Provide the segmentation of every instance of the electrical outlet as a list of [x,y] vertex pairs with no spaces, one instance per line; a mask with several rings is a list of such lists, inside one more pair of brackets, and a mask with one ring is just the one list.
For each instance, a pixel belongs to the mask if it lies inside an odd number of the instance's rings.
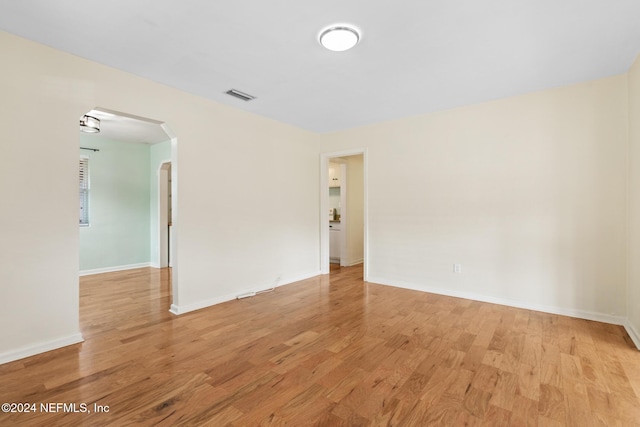
[[460,273],[462,272],[461,268],[461,264],[457,264],[457,263],[453,265],[453,272],[456,273]]

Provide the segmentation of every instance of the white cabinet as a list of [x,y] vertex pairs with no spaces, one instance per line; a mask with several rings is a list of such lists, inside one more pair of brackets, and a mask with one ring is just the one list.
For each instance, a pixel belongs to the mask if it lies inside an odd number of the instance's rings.
[[340,263],[341,253],[341,231],[339,222],[330,222],[329,230],[330,244],[330,262],[336,263]]
[[341,169],[340,164],[333,163],[329,163],[329,187],[340,187],[341,185],[340,173]]

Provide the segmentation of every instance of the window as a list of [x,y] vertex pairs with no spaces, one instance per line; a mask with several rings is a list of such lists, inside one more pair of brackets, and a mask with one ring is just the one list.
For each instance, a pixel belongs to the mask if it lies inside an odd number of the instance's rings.
[[79,161],[79,222],[80,226],[89,226],[89,159],[85,157],[81,157]]

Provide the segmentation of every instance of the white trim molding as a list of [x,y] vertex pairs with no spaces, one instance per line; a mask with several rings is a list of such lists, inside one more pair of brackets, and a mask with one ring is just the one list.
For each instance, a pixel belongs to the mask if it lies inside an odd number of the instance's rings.
[[640,350],[640,335],[638,332],[628,319],[625,320],[624,327],[625,329],[628,334],[638,350]]
[[148,267],[159,268],[155,265],[148,262],[147,263],[143,263],[126,265],[109,267],[87,270],[82,270],[79,272],[79,276],[83,276],[90,275],[106,273],[142,268]]
[[[265,286],[257,287],[240,291],[214,298],[185,305],[180,305],[172,304],[169,311],[175,315],[179,315],[209,307],[226,302],[234,300],[240,295],[250,294],[255,292],[259,292],[265,290]],[[287,285],[318,276],[322,273],[318,272],[320,271],[286,279],[277,284],[276,288]],[[266,289],[271,288],[268,285]]]
[[617,325],[627,325],[626,318],[621,316],[617,316],[583,310],[536,304],[521,301],[466,292],[426,286],[401,281],[391,280],[385,278],[375,277],[368,280],[371,283],[400,288],[471,300],[518,308],[582,319],[595,321]]
[[77,333],[65,337],[24,347],[14,350],[8,352],[0,353],[0,365],[6,363],[32,356],[42,353],[71,345],[80,343],[84,341],[84,339],[81,333]]

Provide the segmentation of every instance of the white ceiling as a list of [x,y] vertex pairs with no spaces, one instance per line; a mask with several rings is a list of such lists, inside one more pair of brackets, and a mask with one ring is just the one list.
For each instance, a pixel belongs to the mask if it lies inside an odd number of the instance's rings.
[[[294,0],[248,0],[226,1],[194,0],[82,0],[0,0],[0,27],[8,32],[205,97],[316,132],[327,132],[600,78],[626,72],[640,50],[640,0],[629,0],[328,0],[317,2]],[[349,22],[362,29],[362,41],[351,51],[335,53],[326,50],[317,43],[317,34],[329,24]],[[231,87],[258,97],[248,103],[223,94]]]

